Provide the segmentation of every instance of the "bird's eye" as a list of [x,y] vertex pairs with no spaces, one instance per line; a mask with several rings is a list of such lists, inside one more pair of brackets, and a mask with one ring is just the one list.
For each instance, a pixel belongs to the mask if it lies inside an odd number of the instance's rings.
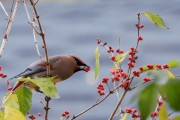
[[80,61],[76,61],[76,64],[80,66],[81,64],[81,62]]

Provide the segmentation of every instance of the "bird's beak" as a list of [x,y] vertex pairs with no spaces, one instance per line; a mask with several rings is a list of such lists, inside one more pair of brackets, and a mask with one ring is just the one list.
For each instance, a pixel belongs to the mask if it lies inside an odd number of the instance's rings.
[[80,69],[86,71],[86,72],[90,71],[90,67],[88,66],[80,66]]
[[85,66],[84,69],[86,72],[90,71],[90,67],[89,66]]

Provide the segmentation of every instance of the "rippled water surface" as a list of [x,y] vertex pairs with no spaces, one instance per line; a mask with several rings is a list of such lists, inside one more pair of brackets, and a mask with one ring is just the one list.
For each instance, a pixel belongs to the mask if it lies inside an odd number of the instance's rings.
[[[45,32],[49,53],[50,55],[67,53],[74,54],[81,57],[85,62],[91,66],[93,73],[94,65],[94,51],[96,47],[96,38],[99,38],[116,48],[118,47],[118,40],[121,39],[121,48],[126,51],[136,43],[137,30],[134,26],[137,20],[137,13],[139,12],[150,11],[159,14],[167,24],[170,29],[168,30],[157,28],[153,25],[142,15],[141,20],[145,27],[141,33],[144,39],[140,44],[139,49],[139,59],[137,65],[138,66],[149,63],[158,63],[162,64],[174,59],[180,60],[180,39],[179,35],[180,29],[180,22],[179,24],[180,16],[180,0],[174,0],[171,1],[167,0],[149,1],[135,0],[88,0],[90,1],[82,0],[84,1],[68,2],[41,2],[37,5],[41,21]],[[6,48],[0,62],[8,76],[12,76],[22,71],[32,62],[38,58],[34,45],[31,26],[28,23],[26,15],[22,4],[20,4]],[[51,101],[50,120],[59,120],[61,113],[65,110],[69,110],[72,114],[76,114],[93,104],[97,100],[98,96],[96,92],[96,86],[97,84],[93,77],[92,73],[79,72],[68,80],[57,85],[59,93],[62,97],[59,99],[54,99]],[[77,119],[80,120],[107,120],[115,106],[117,100],[115,95],[114,95],[103,103]],[[99,78],[101,79],[104,76],[109,76],[109,70],[113,64],[108,60],[108,56],[103,48],[101,49],[101,65]],[[40,97],[37,93],[34,93],[33,98],[32,113],[43,112],[42,106],[39,101]],[[3,38],[6,23],[5,16],[0,7],[0,39]],[[122,107],[127,106],[134,106],[129,104],[130,95],[126,97]],[[5,95],[5,86],[2,81],[1,84],[0,89],[2,93],[1,98]],[[179,73],[179,69],[173,70],[177,75]],[[7,3],[5,7],[9,7]],[[38,120],[43,119],[44,118],[38,118]]]

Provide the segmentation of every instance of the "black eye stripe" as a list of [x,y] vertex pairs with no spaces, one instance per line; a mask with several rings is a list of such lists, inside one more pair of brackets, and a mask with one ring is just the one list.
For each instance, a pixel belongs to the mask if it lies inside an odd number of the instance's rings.
[[86,66],[86,64],[82,63],[80,60],[75,57],[73,57],[75,60],[77,65],[80,66]]

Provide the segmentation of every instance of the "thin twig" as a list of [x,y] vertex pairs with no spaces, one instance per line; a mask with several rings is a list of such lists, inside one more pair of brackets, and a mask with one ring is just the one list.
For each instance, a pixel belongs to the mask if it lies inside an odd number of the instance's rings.
[[31,25],[33,29],[33,35],[36,49],[38,55],[40,59],[44,62],[45,62],[45,61],[40,53],[37,40],[36,38],[36,34],[34,33],[38,33],[35,27],[36,27],[35,23],[35,19],[33,16],[33,20],[31,20],[29,12],[26,4],[25,0],[21,1],[23,2],[26,13],[26,14],[28,18],[28,20]]
[[3,5],[1,1],[0,0],[0,5],[7,17],[9,16]]
[[30,2],[32,6],[37,20],[39,27],[40,31],[40,35],[43,41],[43,44],[46,58],[46,62],[47,72],[47,76],[51,75],[50,74],[50,67],[48,53],[46,42],[45,37],[45,35],[43,31],[39,16],[37,11],[36,6],[33,0],[30,0]]
[[108,94],[102,99],[98,101],[94,104],[82,112],[77,115],[74,115],[72,119],[69,120],[73,120],[85,113],[87,112],[96,106],[101,103],[109,97],[113,92],[109,92],[109,94]]
[[50,108],[49,107],[49,103],[51,99],[51,98],[47,96],[45,97],[46,105],[44,108],[45,110],[45,120],[48,120],[48,113]]
[[5,47],[6,43],[8,40],[8,38],[12,25],[17,11],[19,3],[19,0],[17,0],[15,1],[17,2],[13,2],[16,0],[14,0],[13,1],[12,6],[10,14],[8,21],[8,22],[5,33],[4,37],[1,43],[0,52],[0,58],[1,58]]

